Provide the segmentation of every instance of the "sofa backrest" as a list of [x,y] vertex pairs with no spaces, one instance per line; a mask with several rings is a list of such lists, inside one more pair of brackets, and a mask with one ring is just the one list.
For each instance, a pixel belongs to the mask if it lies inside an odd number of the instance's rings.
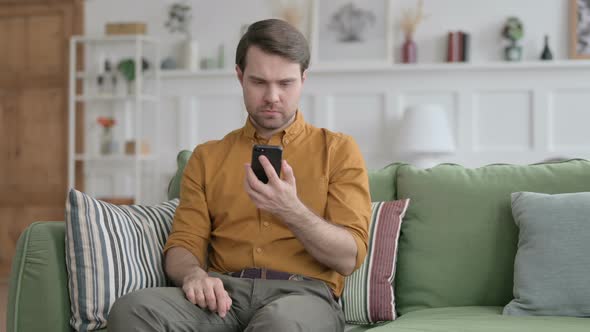
[[60,331],[64,332],[72,330],[69,324],[70,312],[70,302],[68,292],[67,273],[65,261],[65,222],[34,222],[21,235],[18,241],[11,272],[7,316],[7,332],[16,331]]
[[517,247],[518,233],[512,216],[510,197],[511,192],[525,191],[551,193],[590,191],[590,162],[582,159],[563,162],[523,166],[511,165],[491,165],[471,170],[457,165],[440,165],[431,169],[423,170],[407,165],[400,166],[396,173],[397,198],[411,198],[410,204],[401,228],[395,285],[397,308],[401,315],[418,309],[460,306],[504,306],[512,299],[514,257]]
[[[396,186],[395,185],[396,171],[401,164],[395,163],[381,169],[369,171],[369,178],[371,195],[372,201],[385,201],[394,200],[396,196],[395,190]],[[177,170],[174,176],[171,180],[168,187],[168,199],[179,198],[180,185],[185,166],[193,151],[185,150],[181,150],[177,156]]]
[[381,169],[373,170],[368,170],[371,199],[373,202],[380,201],[389,201],[397,199],[396,186],[396,177],[398,169],[403,164],[397,163],[393,163]]
[[186,165],[192,153],[192,151],[187,150],[183,150],[178,153],[177,158],[177,170],[174,176],[171,180],[168,187],[168,199],[179,198],[180,190],[180,185],[183,173]]

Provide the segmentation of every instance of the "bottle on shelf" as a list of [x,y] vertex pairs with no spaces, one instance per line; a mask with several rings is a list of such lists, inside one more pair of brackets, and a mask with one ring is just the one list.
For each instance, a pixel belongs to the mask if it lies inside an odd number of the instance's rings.
[[547,35],[545,35],[544,40],[544,46],[540,59],[543,60],[552,60],[553,58],[552,52],[551,51],[549,47],[549,36]]
[[111,95],[113,95],[117,94],[117,74],[114,68],[111,64],[110,60],[107,60],[106,64],[104,65],[108,65],[108,69],[107,70],[109,74],[110,78],[110,91]]

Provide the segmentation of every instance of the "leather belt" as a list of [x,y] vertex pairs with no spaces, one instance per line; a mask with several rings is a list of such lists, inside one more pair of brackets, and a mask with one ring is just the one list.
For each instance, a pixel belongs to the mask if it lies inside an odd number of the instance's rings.
[[262,268],[248,268],[243,270],[235,272],[230,272],[226,273],[227,275],[238,278],[258,279],[275,280],[309,281],[317,280],[298,274],[293,274],[285,272],[273,270]]
[[[240,271],[234,272],[228,272],[224,274],[237,278],[257,279],[274,280],[280,280],[303,281],[321,281],[321,280],[308,277],[298,274],[293,274],[285,272],[273,270],[262,268],[248,268]],[[338,302],[339,298],[330,290],[335,301]]]

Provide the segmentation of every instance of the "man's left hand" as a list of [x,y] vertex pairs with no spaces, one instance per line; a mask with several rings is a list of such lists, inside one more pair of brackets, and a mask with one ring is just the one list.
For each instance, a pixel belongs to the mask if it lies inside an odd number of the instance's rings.
[[301,205],[297,195],[296,182],[292,167],[288,164],[286,160],[282,160],[282,178],[279,177],[269,161],[265,156],[260,156],[259,160],[264,169],[269,180],[266,185],[258,179],[251,168],[250,164],[245,165],[246,174],[244,183],[244,187],[249,196],[258,208],[269,212],[277,216],[292,212]]

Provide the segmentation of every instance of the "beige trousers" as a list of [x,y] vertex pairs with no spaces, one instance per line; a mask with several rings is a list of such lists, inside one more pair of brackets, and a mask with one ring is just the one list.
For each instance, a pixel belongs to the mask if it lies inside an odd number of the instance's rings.
[[323,281],[300,281],[249,279],[236,278],[216,273],[210,273],[211,276],[220,278],[232,299],[232,306],[225,318],[189,302],[180,288],[149,288],[136,291],[119,298],[114,304],[109,314],[107,328],[109,332],[126,331],[235,331],[278,331],[282,332],[295,331],[344,331],[344,316],[339,304],[334,300],[331,291]]

